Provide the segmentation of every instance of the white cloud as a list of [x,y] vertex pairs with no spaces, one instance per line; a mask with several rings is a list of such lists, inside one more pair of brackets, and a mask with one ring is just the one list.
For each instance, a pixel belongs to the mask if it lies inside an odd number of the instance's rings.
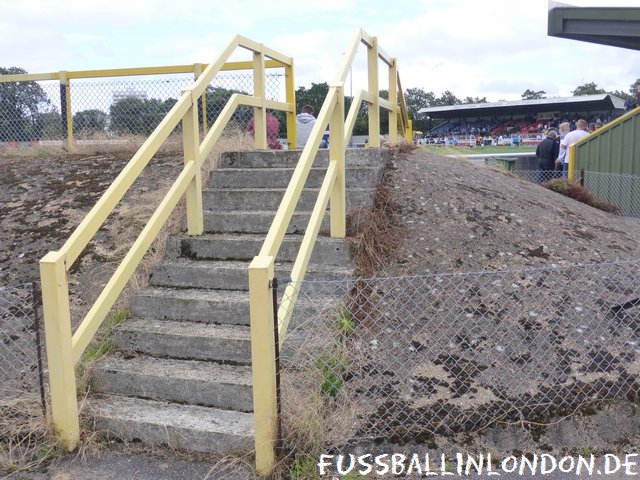
[[[369,34],[377,36],[384,50],[397,59],[404,88],[421,88],[439,95],[447,89],[459,97],[485,97],[489,100],[518,98],[526,88],[545,91],[550,95],[567,95],[580,84],[594,81],[601,89],[626,91],[640,74],[639,52],[549,37],[547,33],[548,0],[493,0],[489,2],[470,2],[466,0],[397,0],[391,4],[361,0],[326,0],[322,2],[241,0],[217,2],[206,0],[183,0],[177,3],[166,0],[59,0],[24,0],[5,10],[0,21],[0,49],[3,53],[0,67],[19,66],[31,72],[180,64],[211,61],[235,34],[240,34],[295,58],[297,86],[333,81],[355,29],[362,27]],[[565,0],[573,5],[640,6],[640,0]],[[366,85],[362,47],[352,72],[354,89]],[[387,83],[386,75],[381,73],[381,88]]]

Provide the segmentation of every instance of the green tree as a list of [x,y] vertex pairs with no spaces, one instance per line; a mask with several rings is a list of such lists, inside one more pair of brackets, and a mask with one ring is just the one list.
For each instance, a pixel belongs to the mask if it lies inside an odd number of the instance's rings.
[[546,91],[541,90],[539,91],[534,91],[530,89],[526,89],[521,95],[522,100],[528,100],[541,99],[546,98]]
[[300,87],[296,90],[296,103],[298,111],[299,112],[303,105],[309,105],[314,108],[316,115],[320,110],[329,91],[329,85],[325,82],[323,83],[312,83],[311,87],[307,89],[304,86]]
[[458,105],[462,103],[452,92],[446,90],[441,96],[435,99],[433,106],[443,106]]
[[472,97],[468,96],[460,103],[465,104],[473,104],[484,103],[488,103],[486,97]]
[[432,106],[435,101],[435,94],[432,92],[426,92],[421,88],[408,88],[404,93],[408,114],[410,119],[415,120],[420,116],[419,111],[420,109]]
[[73,117],[73,129],[75,134],[88,135],[105,132],[108,124],[108,114],[98,109],[90,109],[78,112]]
[[[206,96],[206,108],[207,124],[210,128],[214,123],[233,94],[237,93],[247,95],[244,91],[208,86],[205,92]],[[253,111],[252,107],[243,106],[239,106],[234,113],[230,122],[239,128],[244,130],[247,124],[253,115]]]
[[47,111],[39,113],[36,123],[36,127],[39,139],[54,140],[63,140],[63,127],[61,114],[54,108],[52,107]]
[[[38,127],[38,120],[40,113],[50,108],[51,103],[43,89],[38,83],[31,81],[25,82],[16,82],[0,83],[0,141],[24,141],[35,140],[39,138]],[[24,69],[16,67],[4,68],[0,67],[0,74],[4,75],[23,74],[27,73]]]
[[580,96],[589,95],[602,94],[606,93],[606,91],[597,87],[597,83],[592,82],[582,85],[578,86],[572,93],[573,96]]
[[412,120],[414,130],[425,131],[429,129],[429,121],[424,114],[419,113],[420,109],[429,107],[433,105],[435,101],[435,94],[432,92],[426,92],[420,88],[408,88],[404,93],[409,118]]
[[169,111],[176,101],[175,99],[170,99],[163,101],[156,99],[144,99],[131,96],[122,99],[111,105],[110,109],[111,123],[111,129],[118,134],[128,134],[148,136],[156,127]]

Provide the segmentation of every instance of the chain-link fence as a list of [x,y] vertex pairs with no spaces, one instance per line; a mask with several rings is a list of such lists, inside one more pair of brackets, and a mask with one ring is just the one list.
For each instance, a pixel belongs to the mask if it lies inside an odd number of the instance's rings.
[[[182,90],[194,82],[194,75],[181,74],[75,80],[70,81],[69,95],[71,112],[71,128],[76,141],[112,141],[138,136],[147,137],[165,116],[180,97]],[[66,93],[57,81],[0,82],[0,141],[10,147],[28,142],[61,141],[67,138],[69,125],[65,114],[67,104]],[[253,95],[253,73],[220,73],[209,86],[200,105],[200,121],[203,129],[212,125],[233,93]],[[284,75],[276,69],[266,75],[266,97],[277,101],[284,96]],[[253,114],[252,107],[240,107],[235,113],[229,128],[237,128],[244,130]]]
[[9,441],[21,431],[20,426],[28,419],[44,426],[46,414],[44,338],[40,316],[39,301],[40,296],[37,284],[28,282],[27,284],[8,287],[0,287],[0,438]]
[[284,432],[299,444],[321,441],[324,448],[364,447],[382,442],[400,445],[423,442],[434,436],[477,431],[501,422],[524,424],[528,422],[544,423],[571,414],[594,402],[617,399],[637,399],[640,387],[640,284],[637,280],[640,261],[633,261],[491,272],[439,274],[393,278],[350,279],[343,281],[305,281],[298,286],[298,301],[281,354]]
[[[596,172],[581,170],[574,173],[573,180],[574,188],[577,183],[587,190],[574,192],[574,197],[587,203],[591,202],[604,209],[625,216],[640,217],[640,176],[603,172]],[[567,180],[567,172],[551,170],[512,170],[508,173],[529,181],[542,184],[556,180]],[[568,187],[561,184],[551,186],[562,193],[569,194]]]

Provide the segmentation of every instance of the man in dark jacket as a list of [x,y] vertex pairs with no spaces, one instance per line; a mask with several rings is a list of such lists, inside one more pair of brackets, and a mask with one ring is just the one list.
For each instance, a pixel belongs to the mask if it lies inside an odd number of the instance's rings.
[[538,182],[541,182],[552,179],[554,175],[555,161],[558,157],[559,151],[559,142],[556,141],[557,133],[553,130],[549,130],[546,137],[538,146],[536,150],[536,156],[538,160]]

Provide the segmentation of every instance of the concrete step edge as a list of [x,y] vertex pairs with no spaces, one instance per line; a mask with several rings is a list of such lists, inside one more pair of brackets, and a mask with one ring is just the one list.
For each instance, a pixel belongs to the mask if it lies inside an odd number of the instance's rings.
[[142,355],[129,356],[117,352],[104,357],[92,365],[90,380],[93,392],[114,393],[122,395],[165,400],[242,411],[253,411],[251,366],[222,364],[214,361],[177,359]]
[[151,444],[163,445],[182,450],[225,454],[250,452],[254,447],[254,435],[253,414],[199,406],[113,395],[93,395],[87,401],[86,413],[93,417],[98,430],[107,431],[129,441],[140,441]]
[[242,365],[250,365],[251,361],[250,328],[246,325],[215,324],[200,322],[192,322],[185,320],[129,318],[113,331],[112,338],[116,345],[120,350],[158,357],[165,357],[211,361]]

